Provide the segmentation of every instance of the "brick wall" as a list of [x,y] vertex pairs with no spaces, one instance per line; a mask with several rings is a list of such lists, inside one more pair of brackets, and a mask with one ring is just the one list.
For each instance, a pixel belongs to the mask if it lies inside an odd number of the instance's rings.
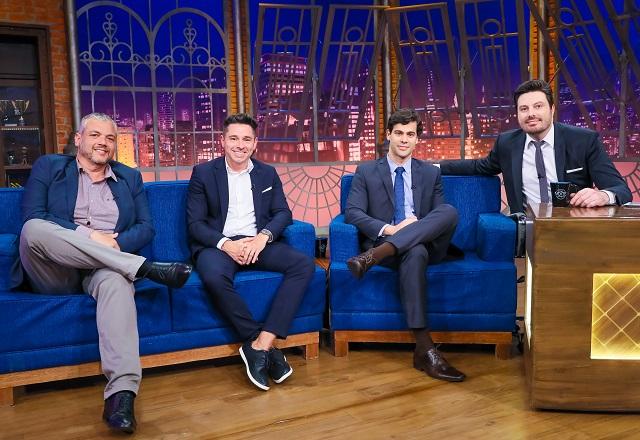
[[51,52],[52,74],[54,93],[55,137],[58,151],[62,151],[66,143],[73,124],[71,96],[70,91],[68,54],[63,0],[0,0],[0,22],[9,23],[34,24],[48,26],[51,40]]

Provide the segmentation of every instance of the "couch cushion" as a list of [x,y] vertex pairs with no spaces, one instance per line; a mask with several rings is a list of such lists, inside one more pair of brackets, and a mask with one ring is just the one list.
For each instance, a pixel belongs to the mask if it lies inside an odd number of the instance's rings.
[[0,188],[0,205],[3,209],[0,209],[0,234],[8,233],[15,234],[19,234],[22,227],[21,202],[24,190],[21,188]]
[[155,182],[144,184],[155,229],[155,235],[151,244],[150,255],[146,255],[157,261],[165,262],[176,261],[187,261],[191,258],[188,244],[186,218],[186,205],[188,182],[184,181],[172,181],[170,182]]
[[[463,260],[442,263],[427,267],[427,318],[433,330],[441,330],[512,331],[515,320],[516,297],[515,278],[515,267],[512,262],[486,262],[479,259],[475,254],[468,252]],[[407,329],[404,314],[397,292],[397,272],[380,266],[373,267],[361,281],[355,280],[344,263],[332,263],[330,270],[330,288],[331,328],[336,330],[345,329],[375,329],[393,330]]]
[[[0,353],[15,351],[25,351],[97,342],[98,338],[95,319],[96,302],[89,294],[79,293],[52,295],[15,292],[0,292]],[[136,304],[138,316],[138,329],[141,336],[165,333],[171,331],[169,297],[167,288],[146,280],[136,281]],[[7,372],[6,366],[0,363],[0,372]]]
[[[225,327],[230,325],[226,319],[216,310],[211,299],[202,286],[199,275],[194,271],[187,283],[181,289],[172,289],[171,293],[173,330],[177,332],[209,329],[213,327]],[[265,320],[275,293],[281,282],[282,278],[281,273],[262,271],[241,271],[235,275],[234,286],[238,292],[246,301],[255,320],[261,322]],[[323,314],[325,301],[325,285],[326,281],[325,272],[322,268],[316,266],[316,271],[295,317]]]
[[8,290],[11,286],[11,269],[18,256],[18,247],[19,239],[17,234],[9,233],[0,233],[0,290]]

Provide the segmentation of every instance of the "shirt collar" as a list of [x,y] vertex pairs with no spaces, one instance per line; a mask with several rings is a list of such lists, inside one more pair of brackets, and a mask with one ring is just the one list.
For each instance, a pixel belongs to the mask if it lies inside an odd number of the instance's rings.
[[[554,144],[554,124],[552,123],[549,131],[546,135],[542,140],[553,148]],[[525,147],[529,148],[532,147],[532,142],[536,140],[527,133],[525,143]]]
[[392,174],[395,173],[396,168],[400,166],[402,166],[407,174],[408,175],[410,175],[411,171],[411,163],[412,159],[410,156],[409,159],[402,165],[400,165],[396,164],[388,155],[386,156],[389,167]]
[[239,171],[235,171],[231,169],[225,157],[225,166],[228,174],[240,175],[241,174],[245,173],[249,173],[253,170],[254,166],[254,165],[251,159],[249,161],[246,169]]
[[[111,178],[116,182],[118,181],[116,176],[113,171],[109,163],[107,163],[105,168],[104,171],[104,176],[105,180],[109,178]],[[76,158],[76,163],[79,173],[85,173],[84,169],[78,160]]]

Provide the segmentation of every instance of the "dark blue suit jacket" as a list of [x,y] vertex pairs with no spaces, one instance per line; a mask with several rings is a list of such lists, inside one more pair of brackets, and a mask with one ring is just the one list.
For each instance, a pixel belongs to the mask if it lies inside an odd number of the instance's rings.
[[[189,184],[187,202],[187,220],[191,252],[195,261],[198,252],[205,248],[215,248],[217,244],[224,236],[222,232],[225,225],[229,202],[229,191],[225,158],[221,157],[212,161],[195,166]],[[292,223],[292,214],[289,208],[285,197],[280,179],[274,167],[252,159],[254,166],[250,174],[257,230],[268,229],[273,235],[274,240],[278,239],[285,227]]]
[[[576,184],[581,188],[596,186],[599,190],[608,190],[615,194],[617,203],[622,204],[632,200],[631,191],[607,155],[598,134],[594,131],[559,123],[554,123],[554,151],[558,181],[568,181]],[[445,161],[441,162],[442,174],[470,175],[475,174],[495,175],[502,173],[509,205],[511,212],[523,212],[522,167],[525,139],[526,135],[520,128],[499,135],[489,155],[483,159]]]
[[[355,225],[362,234],[372,243],[376,240],[380,231],[385,224],[393,224],[395,200],[392,180],[388,162],[386,157],[359,165],[354,176],[346,204],[345,217],[346,222]],[[441,179],[440,170],[431,164],[417,159],[411,159],[411,166],[412,188],[415,214],[418,219],[425,217],[429,212],[439,205],[445,202]]]
[[[27,182],[22,203],[23,222],[33,219],[42,219],[54,222],[66,228],[74,230],[78,227],[73,221],[78,188],[79,173],[75,156],[54,154],[40,157],[34,164]],[[154,235],[154,229],[140,172],[116,161],[111,161],[110,165],[118,181],[109,178],[107,181],[119,210],[119,215],[114,232],[118,233],[116,240],[121,250],[125,252],[136,253],[151,241]]]

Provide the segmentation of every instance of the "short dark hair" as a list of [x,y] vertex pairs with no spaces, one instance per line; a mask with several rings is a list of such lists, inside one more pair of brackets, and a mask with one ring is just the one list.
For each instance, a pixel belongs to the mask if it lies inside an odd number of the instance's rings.
[[518,100],[520,96],[526,93],[537,91],[541,91],[545,94],[550,107],[553,106],[554,101],[553,96],[552,90],[550,86],[545,80],[535,79],[526,81],[519,85],[514,92],[514,104],[517,110]]
[[226,133],[228,126],[232,124],[242,124],[251,126],[253,130],[254,134],[255,134],[258,125],[256,120],[251,116],[245,113],[239,113],[228,116],[224,121],[223,124],[223,134]]
[[417,136],[421,135],[423,131],[423,125],[421,120],[417,112],[414,109],[404,108],[398,110],[391,114],[388,120],[387,124],[387,128],[388,132],[391,132],[396,124],[400,124],[405,125],[411,122],[417,122]]

